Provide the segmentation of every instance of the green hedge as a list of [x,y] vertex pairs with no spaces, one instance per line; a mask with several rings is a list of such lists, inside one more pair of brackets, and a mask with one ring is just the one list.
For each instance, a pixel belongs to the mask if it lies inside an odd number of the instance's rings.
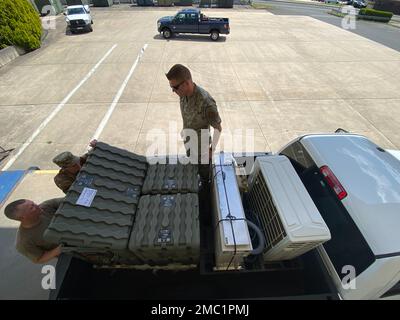
[[0,0],[0,48],[11,45],[15,45],[29,51],[39,48],[41,44],[42,27],[40,19],[33,7],[27,0]]
[[367,8],[363,8],[362,10],[361,8],[358,14],[361,15],[373,16],[380,17],[392,18],[393,14],[393,13],[385,11],[381,11]]

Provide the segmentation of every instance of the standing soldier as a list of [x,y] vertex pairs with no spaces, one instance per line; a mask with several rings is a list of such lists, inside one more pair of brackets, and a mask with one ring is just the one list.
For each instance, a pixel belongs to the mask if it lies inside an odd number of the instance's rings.
[[[209,163],[213,152],[217,146],[220,134],[222,130],[221,121],[215,101],[207,91],[195,84],[192,80],[191,74],[188,68],[180,64],[175,64],[166,75],[171,88],[180,98],[180,106],[183,122],[183,129],[190,129],[194,130],[197,136],[197,146],[193,145],[193,140],[188,149],[189,136],[185,137],[184,141],[187,152],[187,156],[191,156],[191,153],[197,153],[197,158],[199,166],[199,173],[202,183],[208,182],[209,176]],[[214,128],[213,138],[210,140],[210,125]],[[207,132],[202,135],[202,130]]]
[[[68,152],[63,152],[56,156],[52,161],[56,164],[61,168],[58,173],[54,178],[55,183],[65,194],[71,186],[75,180],[81,168],[86,161],[88,156],[88,153],[80,157],[78,157],[67,151]],[[91,148],[94,148],[98,140],[92,140],[89,144]]]

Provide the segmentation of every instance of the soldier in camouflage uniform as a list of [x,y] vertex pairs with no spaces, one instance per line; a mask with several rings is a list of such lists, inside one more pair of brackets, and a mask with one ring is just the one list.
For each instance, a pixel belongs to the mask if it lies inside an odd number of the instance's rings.
[[[189,69],[182,65],[176,63],[166,75],[172,89],[180,98],[180,106],[183,122],[183,129],[191,129],[196,132],[198,144],[194,147],[189,144],[190,151],[187,146],[190,138],[186,136],[184,142],[187,149],[187,154],[189,157],[191,152],[197,153],[197,158],[199,165],[199,172],[202,182],[208,181],[209,177],[209,162],[217,144],[222,130],[221,121],[215,101],[208,92],[193,82]],[[209,134],[211,125],[214,129],[214,134],[212,140]]]
[[[62,152],[53,159],[53,162],[61,168],[57,175],[54,178],[54,183],[58,186],[65,194],[71,186],[75,180],[81,168],[86,161],[89,154],[89,152],[80,157],[75,156],[70,152]],[[89,144],[91,148],[95,147],[97,140],[92,140]]]

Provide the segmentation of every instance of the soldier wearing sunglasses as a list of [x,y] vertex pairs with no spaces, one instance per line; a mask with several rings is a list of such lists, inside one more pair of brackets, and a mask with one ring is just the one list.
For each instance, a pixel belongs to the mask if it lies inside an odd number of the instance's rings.
[[[188,143],[190,139],[187,135],[183,137],[188,157],[191,152],[197,152],[197,158],[199,166],[199,171],[200,177],[203,183],[208,181],[209,177],[209,165],[212,154],[218,142],[220,134],[222,130],[221,121],[215,101],[208,92],[193,82],[189,69],[181,64],[175,64],[166,75],[171,88],[180,98],[180,106],[183,122],[183,129],[191,129],[195,131],[197,135],[197,148]],[[211,140],[210,131],[210,125],[214,128],[213,138]],[[207,130],[207,135],[202,134],[202,130]],[[204,144],[203,148],[200,147]],[[206,135],[207,139],[204,138]]]

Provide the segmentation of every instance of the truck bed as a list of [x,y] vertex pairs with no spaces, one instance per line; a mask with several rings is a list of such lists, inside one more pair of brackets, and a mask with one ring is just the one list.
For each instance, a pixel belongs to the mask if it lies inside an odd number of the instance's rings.
[[211,211],[208,200],[210,189],[205,189],[200,194],[201,256],[200,265],[194,269],[182,271],[119,269],[109,269],[95,268],[90,264],[79,259],[64,255],[59,260],[57,266],[57,290],[53,290],[50,295],[50,299],[183,299],[279,299],[287,298],[302,299],[338,299],[333,286],[329,281],[329,277],[324,273],[325,269],[315,249],[292,262],[279,263],[258,267],[256,262],[243,271],[212,271],[213,251],[213,232],[211,224]]

